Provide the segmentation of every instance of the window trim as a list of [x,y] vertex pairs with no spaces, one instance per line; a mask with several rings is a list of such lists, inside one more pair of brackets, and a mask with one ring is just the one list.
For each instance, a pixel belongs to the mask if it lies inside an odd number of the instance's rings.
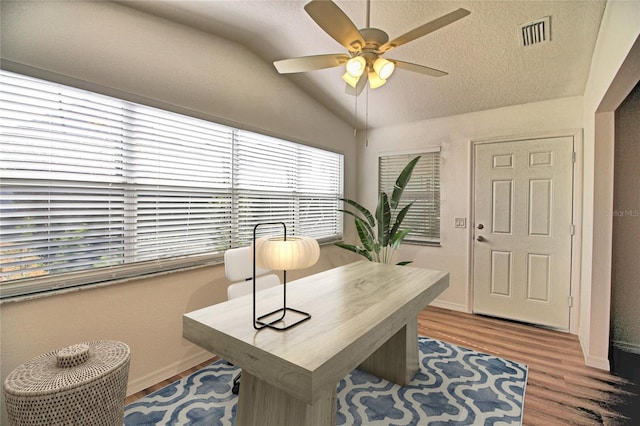
[[[442,150],[441,146],[428,146],[428,147],[417,149],[386,151],[380,151],[377,156],[376,161],[377,161],[376,168],[378,173],[377,177],[378,193],[381,191],[379,184],[380,184],[380,168],[379,166],[381,157],[388,157],[408,155],[409,156],[422,154],[437,153],[441,154]],[[438,241],[424,241],[413,239],[411,239],[409,235],[404,239],[403,244],[430,247],[442,247],[441,243],[442,239],[442,230],[441,221],[438,229],[439,235]],[[438,178],[440,186],[440,192],[441,190],[441,171],[440,168]],[[440,198],[438,205],[439,212],[441,213],[442,207]],[[442,158],[443,157],[439,157],[441,165]]]
[[118,284],[135,280],[141,280],[163,275],[182,272],[188,270],[223,264],[223,253],[217,253],[213,255],[194,255],[178,259],[162,259],[115,266],[94,270],[70,272],[51,276],[29,278],[8,282],[10,288],[2,288],[2,296],[0,300],[0,304],[13,301],[28,300],[71,292]]

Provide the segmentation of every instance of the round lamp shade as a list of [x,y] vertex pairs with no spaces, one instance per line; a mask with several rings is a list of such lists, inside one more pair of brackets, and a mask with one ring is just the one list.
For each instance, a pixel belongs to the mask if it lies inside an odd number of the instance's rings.
[[310,237],[289,237],[285,240],[281,237],[262,237],[255,240],[256,248],[256,265],[263,268],[275,270],[288,270],[303,269],[311,266],[315,264],[319,258],[320,251],[318,242],[314,239]]

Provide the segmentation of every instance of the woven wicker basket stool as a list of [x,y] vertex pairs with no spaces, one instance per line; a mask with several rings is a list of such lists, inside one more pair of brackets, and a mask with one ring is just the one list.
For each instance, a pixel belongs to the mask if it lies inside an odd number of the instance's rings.
[[71,346],[41,355],[15,369],[7,377],[4,384],[8,416],[11,425],[20,426],[91,425],[123,426],[124,411],[130,358],[130,349],[125,343],[114,341],[94,341]]

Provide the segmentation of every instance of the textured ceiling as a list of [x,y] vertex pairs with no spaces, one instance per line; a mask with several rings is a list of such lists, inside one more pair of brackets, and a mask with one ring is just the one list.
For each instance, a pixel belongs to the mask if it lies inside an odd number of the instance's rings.
[[[346,94],[342,67],[281,76],[292,80],[313,97],[357,128],[386,126],[427,119],[551,99],[582,95],[589,72],[591,58],[605,5],[605,1],[446,1],[372,0],[370,8],[370,25],[385,31],[391,39],[460,7],[470,10],[470,15],[446,27],[388,52],[385,56],[447,71],[449,75],[437,78],[398,69],[383,88],[363,92],[358,99]],[[268,62],[292,57],[344,52],[343,48],[323,31],[307,14],[303,8],[307,1],[254,0],[144,1],[123,0],[118,3],[215,34],[243,45]],[[546,16],[551,16],[551,42],[524,48],[520,43],[520,25]],[[366,0],[334,0],[359,29],[366,26]]]

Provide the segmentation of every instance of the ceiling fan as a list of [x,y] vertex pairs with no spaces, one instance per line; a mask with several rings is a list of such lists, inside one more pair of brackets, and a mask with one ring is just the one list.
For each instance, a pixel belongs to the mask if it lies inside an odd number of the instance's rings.
[[368,79],[371,90],[382,86],[391,75],[396,67],[418,73],[436,77],[447,75],[447,73],[433,68],[389,58],[385,59],[381,56],[390,50],[433,32],[470,14],[468,10],[461,8],[422,25],[390,41],[387,33],[379,29],[370,27],[370,0],[367,0],[367,27],[359,30],[342,10],[330,0],[313,0],[304,6],[305,10],[316,23],[329,35],[344,47],[348,53],[315,55],[274,61],[274,65],[280,74],[305,72],[345,65],[346,71],[342,78],[348,85],[347,92],[357,95],[362,91]]

